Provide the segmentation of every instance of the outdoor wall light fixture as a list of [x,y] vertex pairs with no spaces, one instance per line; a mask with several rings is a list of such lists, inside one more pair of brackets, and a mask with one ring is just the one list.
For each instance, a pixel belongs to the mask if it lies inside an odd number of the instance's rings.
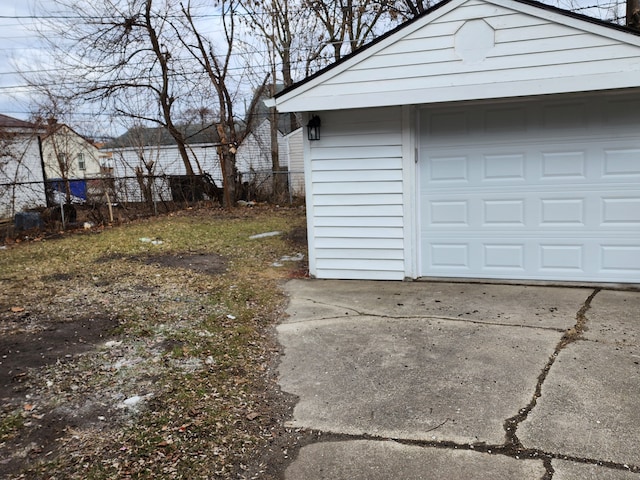
[[308,140],[313,141],[320,140],[320,132],[321,120],[317,115],[313,115],[309,121],[307,125]]

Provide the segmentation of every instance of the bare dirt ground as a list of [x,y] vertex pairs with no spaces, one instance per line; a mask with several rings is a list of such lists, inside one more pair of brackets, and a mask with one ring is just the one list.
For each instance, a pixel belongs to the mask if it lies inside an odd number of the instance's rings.
[[[0,252],[0,478],[191,478],[282,478],[282,472],[301,443],[307,443],[310,434],[283,427],[295,400],[279,391],[275,380],[279,348],[272,329],[282,314],[285,300],[276,286],[287,278],[306,274],[306,264],[298,261],[283,268],[272,267],[280,256],[306,251],[305,225],[300,210],[241,214],[197,212],[86,234],[35,244],[27,242]],[[246,241],[247,234],[276,228],[284,230],[281,236],[258,242]],[[140,234],[151,231],[159,241],[155,249]],[[86,246],[100,236],[95,248]]]

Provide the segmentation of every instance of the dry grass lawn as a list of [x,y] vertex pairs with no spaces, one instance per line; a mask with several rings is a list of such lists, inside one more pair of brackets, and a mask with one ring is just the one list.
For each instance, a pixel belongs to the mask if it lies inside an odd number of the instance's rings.
[[[295,434],[282,426],[290,411],[291,399],[279,392],[275,380],[278,352],[272,329],[281,317],[286,300],[279,287],[286,279],[306,273],[305,217],[302,209],[265,207],[226,212],[218,209],[193,210],[116,227],[72,233],[10,245],[0,250],[0,477],[46,479],[148,479],[279,478],[297,438]],[[283,234],[254,239],[249,236],[274,231]],[[303,261],[281,258],[304,254]]]

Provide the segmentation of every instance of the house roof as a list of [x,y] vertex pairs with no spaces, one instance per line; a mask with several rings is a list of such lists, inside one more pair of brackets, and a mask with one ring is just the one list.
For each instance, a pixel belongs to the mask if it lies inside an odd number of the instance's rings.
[[11,117],[6,115],[0,114],[0,129],[8,129],[6,128],[15,129],[36,129],[40,128],[36,124],[18,119]]
[[82,135],[77,132],[72,128],[65,124],[57,123],[52,125],[47,129],[47,133],[45,135],[42,139],[44,141],[55,134],[61,130],[66,129],[67,131],[72,133],[79,138],[83,139],[87,143],[95,147],[94,141]]
[[[154,146],[175,145],[176,141],[164,127],[134,127],[122,135],[110,141],[106,142],[103,148],[126,148],[133,147]],[[177,127],[184,133],[187,144],[194,144],[215,143],[219,141],[219,137],[217,132],[215,126],[211,125],[204,126],[200,125],[191,124]]]
[[389,105],[415,104],[490,98],[640,87],[640,32],[624,27],[529,0],[445,0],[419,16],[405,23],[335,63],[276,95],[272,102],[281,112],[298,111],[316,111]]

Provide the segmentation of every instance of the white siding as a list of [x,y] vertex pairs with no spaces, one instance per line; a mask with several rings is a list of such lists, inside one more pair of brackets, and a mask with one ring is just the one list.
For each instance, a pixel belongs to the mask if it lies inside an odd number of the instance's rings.
[[12,217],[15,213],[32,208],[46,205],[42,166],[38,142],[38,135],[34,132],[17,132],[17,136],[9,141],[2,142],[1,146],[5,155],[0,156],[0,218]]
[[[482,99],[634,87],[640,86],[640,37],[529,5],[498,0],[459,0],[440,8],[338,66],[277,100],[279,111],[314,111]],[[483,37],[488,43],[484,51],[473,42],[482,43]]]
[[[113,175],[116,179],[116,196],[119,201],[128,202],[144,201],[142,192],[136,179],[135,168],[140,167],[145,175],[159,176],[186,175],[186,169],[176,146],[172,145],[165,146],[147,146],[131,148],[124,148],[107,150],[113,154],[109,162],[113,169]],[[222,177],[216,147],[212,144],[198,144],[187,147],[192,166],[196,174],[201,172],[210,174],[218,186],[222,186]],[[172,199],[168,180],[162,179],[154,181],[153,200],[165,200]],[[146,163],[153,162],[150,173],[143,164],[142,159]]]
[[287,159],[287,163],[289,174],[290,188],[293,194],[297,196],[304,196],[304,157],[303,142],[304,128],[300,128],[285,136]]
[[[186,169],[176,145],[155,146],[131,147],[107,150],[113,153],[112,159],[115,177],[135,177],[135,167],[141,167],[147,172],[140,158],[144,158],[145,162],[153,161],[152,175],[185,175]],[[248,135],[238,149],[236,157],[237,170],[242,173],[271,171],[270,142],[269,122],[265,121],[257,127],[254,133]],[[187,149],[192,166],[197,175],[201,172],[210,174],[217,183],[221,184],[222,176],[217,149],[214,143],[189,145]],[[286,165],[286,147],[282,134],[279,133],[280,159],[282,165]]]
[[[271,139],[270,124],[268,120],[264,120],[251,134],[247,136],[238,149],[236,160],[238,171],[242,173],[249,173],[258,172],[263,173],[272,171],[271,148]],[[287,166],[286,143],[282,134],[278,131],[278,144],[279,162],[282,167]]]
[[311,273],[319,278],[368,279],[404,279],[404,251],[402,159],[402,125],[400,108],[383,108],[344,112],[327,112],[322,115],[321,141],[307,142],[309,161],[307,200],[313,254],[310,260]]
[[[135,177],[135,167],[141,167],[145,173],[147,172],[142,162],[141,157],[146,162],[153,161],[152,175],[183,175],[187,172],[176,146],[147,146],[136,148],[125,148],[108,150],[113,153],[112,159],[115,178],[130,177]],[[217,182],[222,178],[215,146],[209,145],[193,145],[189,147],[189,155],[193,168],[197,174],[200,170],[210,174]]]

